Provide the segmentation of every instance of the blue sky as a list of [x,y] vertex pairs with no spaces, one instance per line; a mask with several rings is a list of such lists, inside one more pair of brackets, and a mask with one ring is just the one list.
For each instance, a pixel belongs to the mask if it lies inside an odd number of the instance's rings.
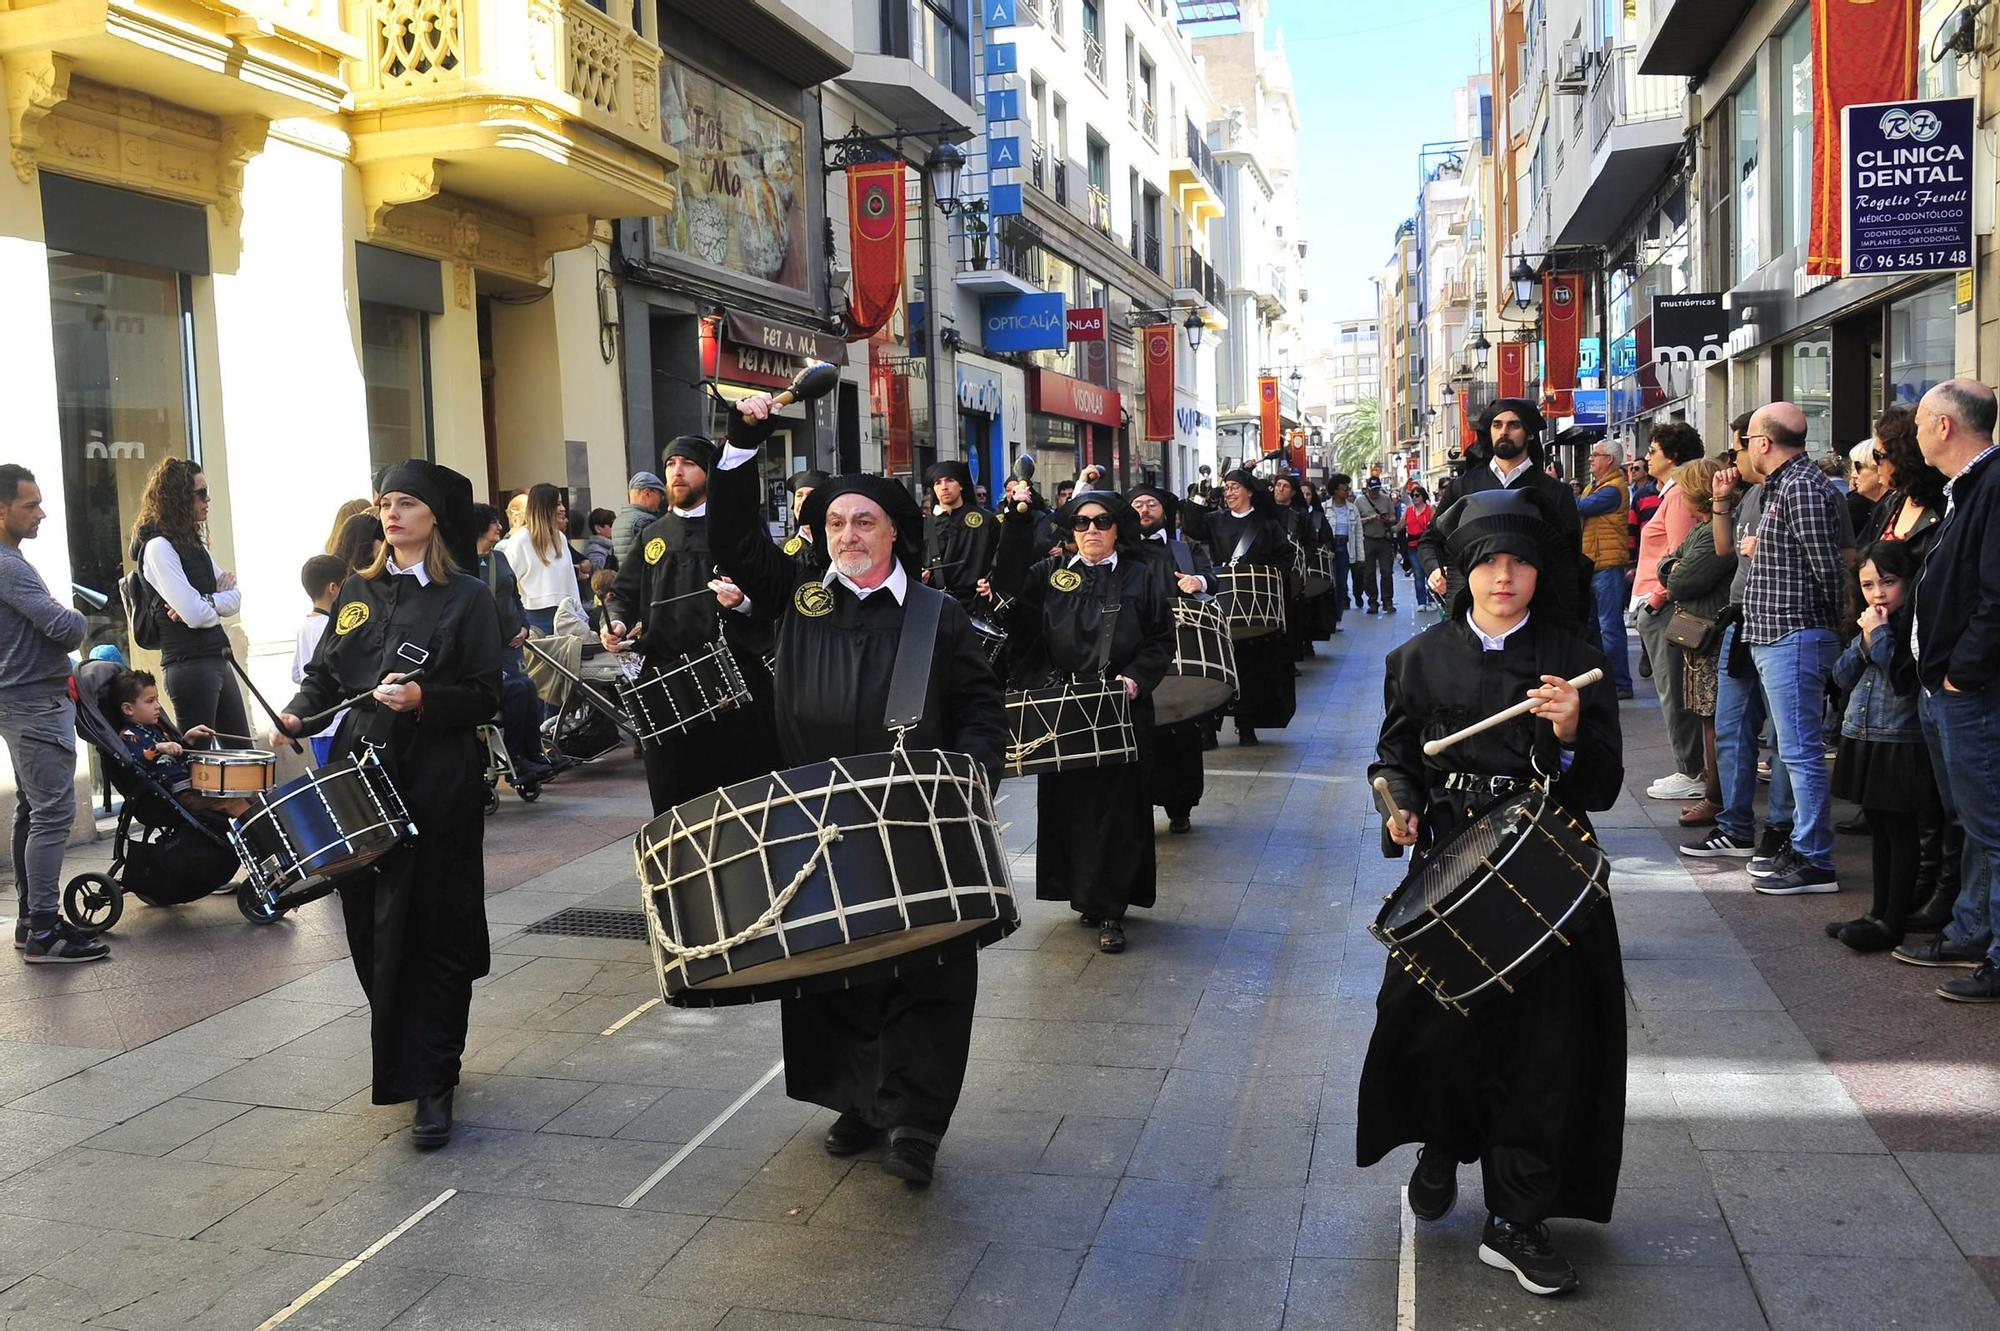
[[1418,181],[1416,161],[1420,144],[1453,136],[1451,92],[1470,75],[1490,68],[1490,0],[1271,0],[1270,26],[1283,31],[1291,63],[1300,118],[1301,226],[1309,245],[1305,283],[1309,290],[1308,325],[1311,341],[1322,342],[1337,320],[1374,313],[1373,276],[1388,259],[1396,226],[1412,213]]

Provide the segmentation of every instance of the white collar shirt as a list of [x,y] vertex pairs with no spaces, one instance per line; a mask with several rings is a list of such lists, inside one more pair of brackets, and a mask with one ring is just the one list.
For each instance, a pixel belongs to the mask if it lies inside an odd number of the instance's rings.
[[1495,652],[1504,650],[1507,639],[1527,626],[1531,617],[1531,613],[1524,613],[1521,619],[1498,636],[1490,636],[1479,628],[1470,611],[1465,615],[1465,623],[1479,640],[1483,651]]
[[851,579],[835,570],[830,570],[823,580],[823,585],[830,586],[836,579],[860,600],[864,601],[877,592],[887,591],[898,605],[905,603],[908,586],[907,574],[899,560],[892,560],[890,572],[884,580],[872,587],[861,587]]

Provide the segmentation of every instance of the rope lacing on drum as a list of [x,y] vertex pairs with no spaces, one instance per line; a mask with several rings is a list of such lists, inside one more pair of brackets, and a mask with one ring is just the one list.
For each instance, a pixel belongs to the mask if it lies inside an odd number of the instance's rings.
[[665,951],[682,963],[718,956],[767,931],[776,925],[793,899],[819,865],[828,846],[842,839],[843,831],[837,824],[818,828],[814,850],[790,881],[773,899],[769,907],[745,928],[728,937],[692,947],[684,946],[667,934],[654,913],[648,912],[654,941]]

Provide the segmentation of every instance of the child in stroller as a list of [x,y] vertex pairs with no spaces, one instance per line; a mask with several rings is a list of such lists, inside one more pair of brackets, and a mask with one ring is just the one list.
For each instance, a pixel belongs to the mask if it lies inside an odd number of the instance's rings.
[[[62,912],[74,927],[95,932],[109,930],[123,914],[123,893],[130,892],[148,905],[163,906],[193,902],[231,883],[241,864],[228,836],[228,823],[219,813],[186,807],[150,767],[136,758],[120,735],[125,718],[111,698],[112,683],[125,671],[116,660],[89,660],[76,669],[78,736],[98,754],[109,782],[124,800],[113,835],[112,861],[107,871],[78,874],[62,891]],[[253,923],[266,923],[327,891],[325,884],[307,884],[295,894],[281,898],[274,912],[245,883],[236,888],[238,909]]]
[[213,738],[215,732],[209,726],[197,726],[178,734],[165,717],[159,700],[157,682],[151,673],[127,669],[113,678],[106,691],[107,713],[114,709],[121,726],[119,734],[133,760],[143,765],[173,793],[178,802],[191,809],[216,812],[232,819],[241,817],[251,807],[248,799],[212,796],[193,790],[182,741],[199,741]]

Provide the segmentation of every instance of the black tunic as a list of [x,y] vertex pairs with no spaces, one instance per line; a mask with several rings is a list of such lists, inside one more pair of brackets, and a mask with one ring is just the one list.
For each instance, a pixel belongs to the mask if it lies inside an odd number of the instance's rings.
[[[776,628],[776,729],[779,752],[786,767],[892,748],[883,720],[904,611],[887,589],[861,599],[835,577],[797,578],[797,565],[758,530],[753,466],[716,470],[711,483],[712,534],[726,573],[778,616]],[[934,1139],[944,1134],[957,1101],[969,1056],[977,978],[976,952],[969,942],[935,953],[936,966],[853,988],[780,1001],[788,1095],[862,1118],[878,1128],[903,1128]],[[963,610],[948,599],[941,608],[922,722],[905,737],[905,747],[967,753],[997,782],[1007,736],[1003,696]],[[913,576],[907,595],[928,594]]]
[[[1622,1148],[1626,1070],[1622,964],[1612,903],[1600,900],[1566,948],[1557,948],[1516,984],[1516,993],[1487,999],[1466,1017],[1445,1009],[1394,963],[1387,964],[1359,1093],[1357,1160],[1367,1167],[1404,1142],[1436,1144],[1461,1161],[1482,1160],[1488,1208],[1522,1224],[1563,1216],[1604,1222],[1611,1216]],[[1422,850],[1444,844],[1484,799],[1440,789],[1450,771],[1529,779],[1536,753],[1544,771],[1560,770],[1560,751],[1548,722],[1522,716],[1429,759],[1420,745],[1520,701],[1545,672],[1571,678],[1605,661],[1555,619],[1537,615],[1498,652],[1487,652],[1463,620],[1464,596],[1456,614],[1389,654],[1384,718],[1371,775],[1386,779],[1400,807],[1419,812]],[[1551,791],[1561,808],[1588,828],[1588,811],[1611,807],[1623,782],[1622,745],[1615,695],[1607,680],[1586,688],[1573,758]]]
[[[645,767],[655,815],[704,793],[766,774],[777,766],[770,677],[764,661],[772,645],[771,617],[776,611],[752,595],[750,613],[723,609],[705,589],[716,565],[705,515],[689,517],[667,510],[644,529],[617,574],[606,604],[612,619],[644,627],[635,644],[648,667],[667,667],[724,637],[751,694],[752,702],[685,731],[666,735],[645,745]],[[771,546],[759,529],[758,539]]]
[[[1154,562],[1128,548],[1119,552],[1115,568],[1091,568],[1078,557],[1045,559],[1032,566],[1007,614],[1014,687],[1031,687],[1070,677],[1132,678],[1140,688],[1130,707],[1139,757],[1137,763],[1038,775],[1036,889],[1039,900],[1067,900],[1079,913],[1113,921],[1123,918],[1129,906],[1152,907],[1156,897],[1154,830],[1145,772],[1152,755],[1152,691],[1171,664],[1174,651],[1173,625],[1166,586]],[[1107,653],[1100,648],[1100,629],[1114,587],[1120,608],[1111,618]]]
[[988,574],[998,534],[994,516],[969,502],[942,514],[933,507],[925,513],[924,562],[928,585],[951,595],[961,606],[970,609],[977,596],[976,584]]
[[[1286,727],[1296,708],[1296,676],[1286,636],[1266,634],[1234,643],[1240,688],[1234,710],[1240,727]],[[1222,509],[1209,515],[1206,526],[1210,554],[1218,567],[1235,562],[1265,565],[1286,574],[1292,566],[1292,553],[1276,512],[1261,512],[1254,508],[1240,517]]]
[[[1171,817],[1185,817],[1200,800],[1204,789],[1203,744],[1210,718],[1198,716],[1178,723],[1153,726],[1151,759],[1145,766],[1150,803],[1165,809]],[[1160,569],[1170,598],[1186,595],[1180,591],[1176,575],[1184,572],[1203,579],[1207,594],[1214,591],[1213,565],[1205,546],[1186,542],[1162,532],[1143,538],[1140,551]]]
[[381,758],[420,834],[339,886],[346,931],[356,972],[370,1002],[374,1103],[392,1104],[447,1090],[457,1083],[468,1023],[472,982],[490,969],[483,874],[484,747],[475,731],[497,711],[501,686],[501,647],[494,601],[483,583],[468,574],[423,587],[412,574],[370,580],[356,574],[343,581],[334,617],[286,711],[304,717],[370,688],[392,670],[409,669],[392,654],[405,641],[428,647],[418,712],[385,715],[386,737],[376,733],[377,711],[367,702],[350,710],[335,739],[334,753],[345,757],[364,734],[384,739]]

